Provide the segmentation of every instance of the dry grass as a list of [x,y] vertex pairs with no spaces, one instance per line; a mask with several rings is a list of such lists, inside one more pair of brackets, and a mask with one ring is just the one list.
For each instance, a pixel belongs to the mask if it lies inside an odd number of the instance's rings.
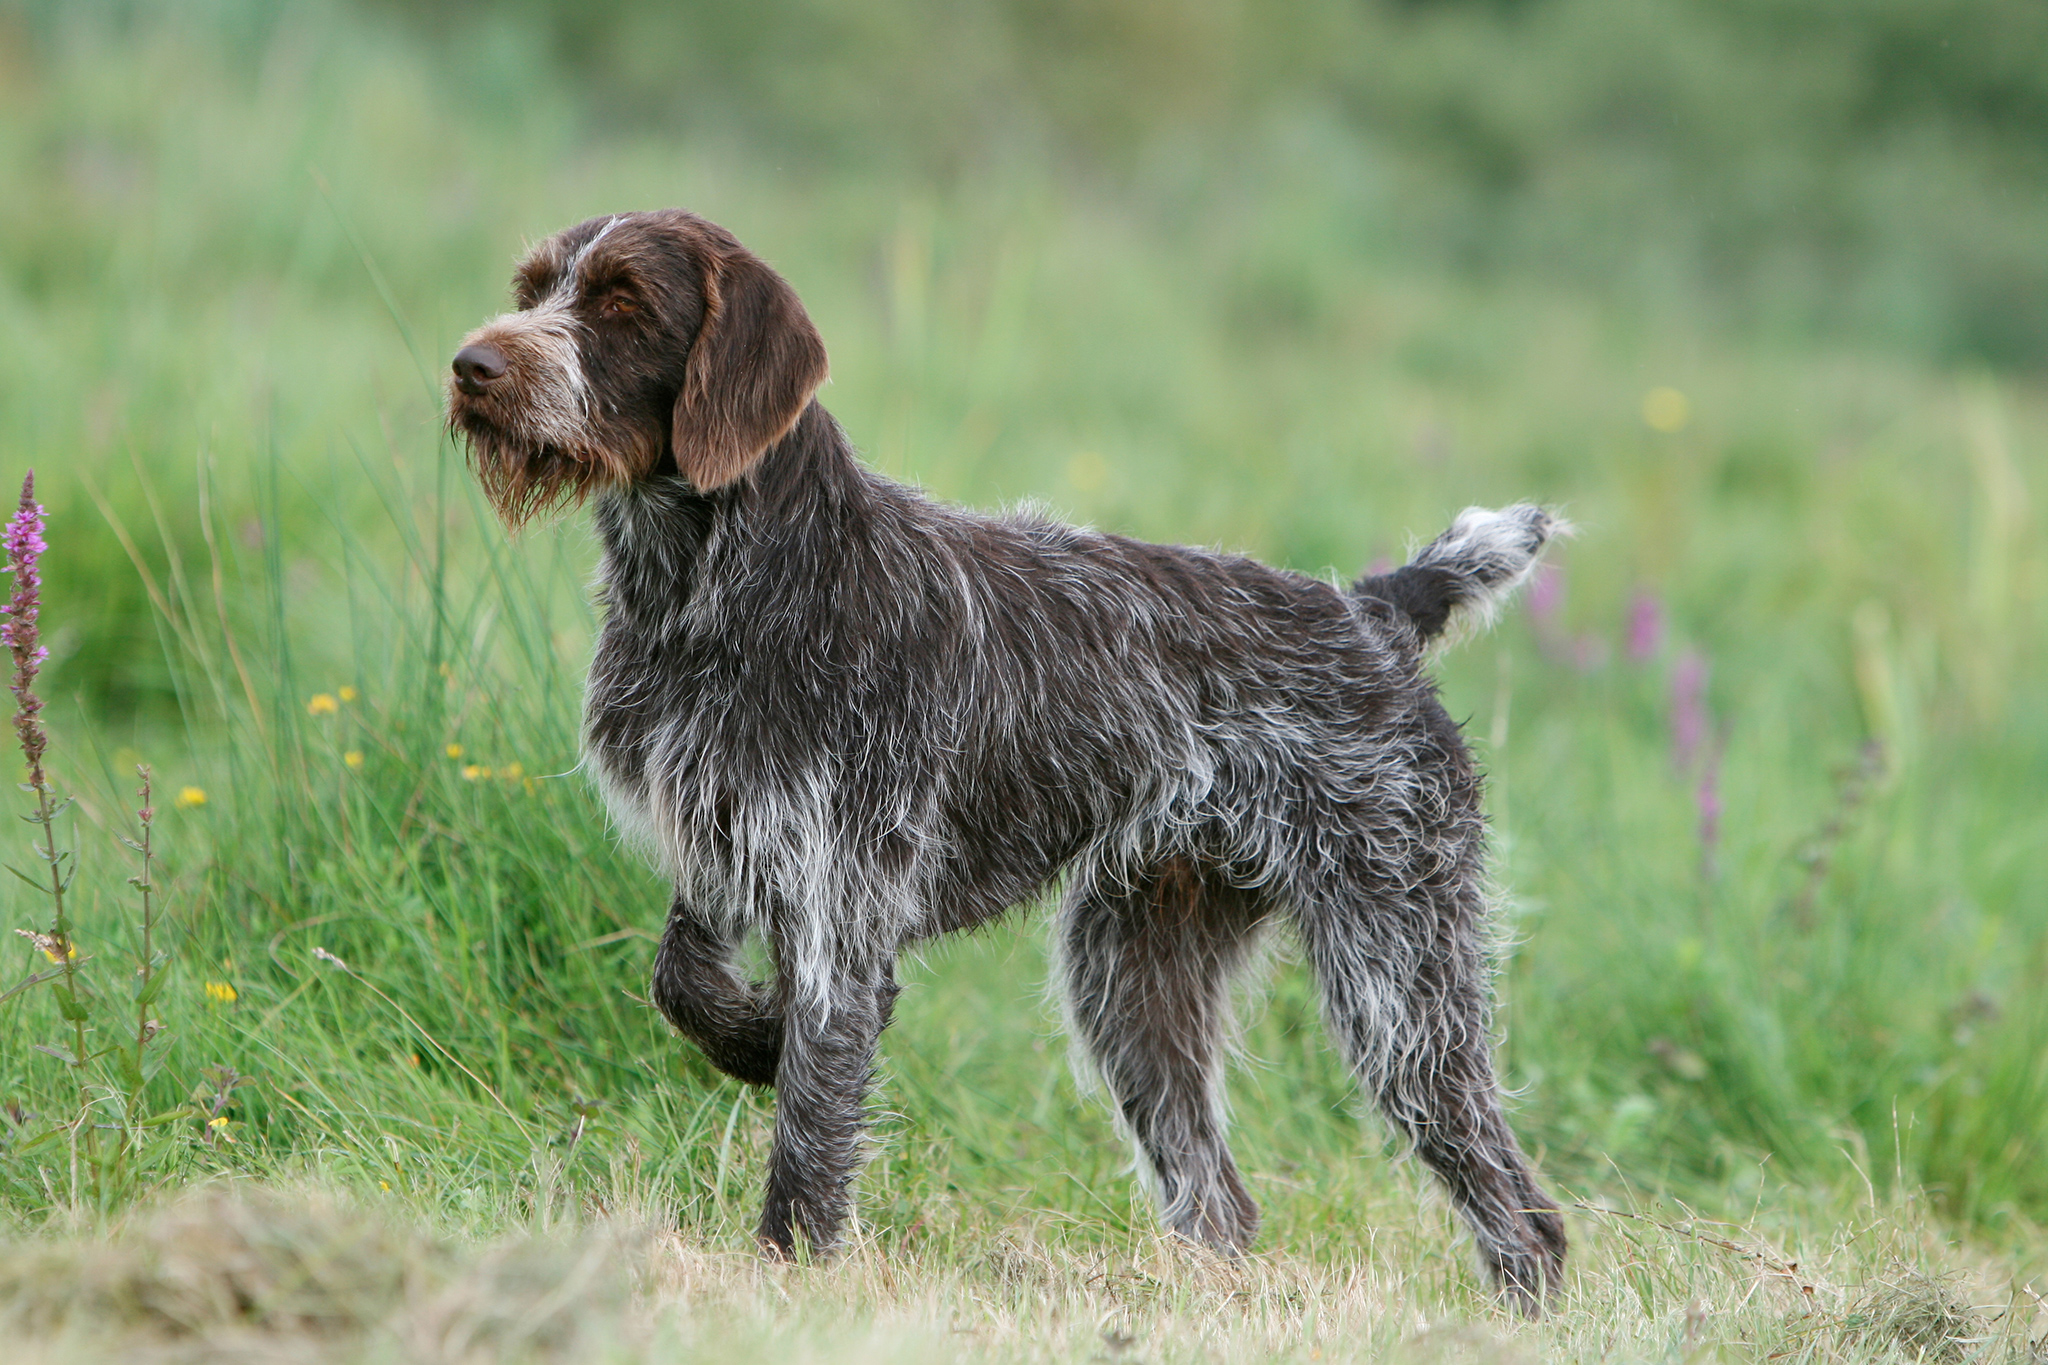
[[965,1235],[924,1255],[888,1255],[864,1246],[828,1268],[774,1268],[690,1234],[610,1220],[479,1245],[323,1193],[248,1186],[204,1189],[101,1229],[43,1232],[0,1246],[0,1320],[14,1361],[598,1361],[603,1360],[990,1361],[1703,1360],[2014,1362],[2038,1360],[2039,1300],[2014,1272],[1945,1243],[1909,1207],[1886,1210],[1825,1245],[1802,1246],[1795,1216],[1776,1228],[1700,1226],[1663,1216],[1579,1211],[1576,1276],[1558,1313],[1526,1325],[1451,1286],[1417,1238],[1374,1239],[1374,1260],[1338,1266],[1272,1253],[1232,1265],[1167,1239],[1141,1239],[1114,1251],[1065,1249],[1054,1225]]

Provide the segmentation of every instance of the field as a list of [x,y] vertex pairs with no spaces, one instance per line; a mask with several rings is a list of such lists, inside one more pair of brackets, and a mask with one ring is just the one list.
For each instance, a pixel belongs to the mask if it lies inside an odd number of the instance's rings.
[[[830,59],[796,45],[756,70],[705,37],[698,84],[754,119],[668,95],[627,56],[666,33],[654,7],[604,6],[599,48],[554,62],[540,6],[493,25],[452,4],[413,25],[380,6],[220,6],[178,23],[129,7],[0,6],[0,488],[32,467],[48,514],[43,677],[74,960],[20,939],[0,1003],[0,1316],[23,1359],[1118,1359],[2038,1360],[2048,1259],[2048,651],[2040,508],[2048,430],[2035,193],[2042,94],[1993,64],[2003,6],[1952,7],[2011,145],[1961,118],[1896,122],[1832,184],[1829,221],[1896,232],[1821,231],[1813,203],[1647,223],[1617,216],[1687,172],[1717,204],[1738,133],[1655,165],[1573,142],[1534,71],[1462,143],[1360,138],[1378,110],[1459,105],[1504,58],[1477,10],[1452,5],[1366,34],[1412,62],[1370,105],[1247,103],[1275,55],[1247,55],[1228,109],[1201,104],[1237,7],[1193,4],[1178,67],[1136,67],[1122,104],[1098,78],[1100,32],[1064,33],[1061,78],[934,19],[948,74],[886,65],[922,11],[813,7],[902,87],[902,108],[871,111]],[[1555,1317],[1522,1325],[1491,1303],[1444,1202],[1359,1106],[1284,950],[1244,1002],[1235,1148],[1267,1219],[1253,1257],[1228,1266],[1162,1240],[1105,1108],[1067,1068],[1036,912],[911,962],[883,1065],[857,1248],[834,1267],[762,1268],[748,1246],[773,1104],[715,1075],[640,999],[665,899],[573,771],[593,547],[579,515],[510,539],[491,522],[438,418],[442,358],[497,309],[521,244],[595,212],[677,203],[724,223],[797,285],[833,354],[828,404],[879,469],[974,506],[1034,500],[1086,523],[1346,576],[1435,533],[1463,505],[1545,500],[1582,528],[1496,630],[1443,656],[1443,692],[1487,766],[1504,935],[1500,1023],[1518,1130],[1570,1212],[1576,1269]],[[1614,10],[1562,0],[1531,20],[1531,61],[1585,71]],[[1772,71],[1710,46],[1671,5],[1695,102],[1774,89]],[[20,829],[5,927],[52,932],[48,869]],[[1000,138],[956,118],[1010,71],[1048,117]],[[154,769],[150,930],[137,886],[136,763]],[[1481,151],[1528,127],[1523,190],[1494,186]],[[1932,188],[1888,218],[1895,178]]]

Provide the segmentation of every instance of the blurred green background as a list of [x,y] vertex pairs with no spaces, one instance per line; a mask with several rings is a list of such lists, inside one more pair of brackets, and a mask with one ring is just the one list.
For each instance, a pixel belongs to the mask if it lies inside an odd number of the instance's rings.
[[[1446,693],[1488,762],[1509,936],[1504,1019],[1523,1132],[1566,1181],[1642,1183],[1731,1207],[1769,1180],[1835,1179],[1847,1165],[1932,1190],[1962,1222],[2006,1232],[2048,1219],[2048,769],[2039,490],[2048,452],[2048,9],[2032,0],[1389,0],[668,3],[192,4],[0,3],[0,446],[10,478],[32,464],[52,516],[47,574],[59,779],[84,791],[82,849],[115,827],[120,765],[141,754],[210,801],[165,815],[180,873],[186,1005],[171,1046],[187,1073],[228,1059],[250,1075],[243,1148],[188,1161],[385,1160],[374,1134],[420,1124],[421,1198],[446,1199],[509,1164],[445,1138],[447,1116],[479,1144],[499,1117],[373,1004],[331,1002],[294,934],[308,923],[529,1114],[602,1097],[594,1162],[728,1124],[672,1161],[725,1209],[732,1141],[765,1121],[616,992],[640,983],[662,892],[612,845],[578,780],[465,782],[462,766],[569,770],[591,548],[578,518],[508,545],[482,514],[440,429],[438,378],[457,337],[503,305],[521,246],[588,214],[678,203],[727,225],[797,285],[833,352],[828,402],[879,469],[980,506],[1031,498],[1101,526],[1347,573],[1436,532],[1461,505],[1537,497],[1563,506],[1584,531],[1507,625],[1445,659]],[[874,1180],[918,1202],[1058,1169],[1079,1214],[1116,1175],[1107,1124],[1041,1056],[1050,1015],[1011,1008],[1043,970],[1033,928],[942,950],[905,1002],[888,1097],[909,1132]],[[1359,1144],[1299,975],[1282,969],[1242,1081],[1248,1166],[1322,1160],[1301,1209],[1337,1207]],[[10,1042],[5,1085],[47,1096],[47,1062]],[[347,683],[364,697],[330,721],[304,704]],[[95,913],[120,914],[113,856],[103,863]],[[204,977],[236,981],[234,1011],[204,1004]],[[22,1164],[7,1186],[22,1207],[43,1197]]]
[[[263,446],[310,474],[346,443],[414,442],[430,411],[389,313],[403,317],[422,370],[500,299],[519,244],[591,212],[681,202],[729,224],[794,277],[834,341],[838,401],[877,460],[973,498],[1038,493],[1153,534],[1239,542],[1309,567],[1352,561],[1439,516],[1444,500],[1535,492],[1578,500],[1610,480],[1584,448],[1632,431],[1636,395],[1667,382],[1694,398],[1730,481],[1790,486],[1843,434],[1810,403],[1756,385],[1865,384],[1864,429],[1889,422],[1895,370],[1921,382],[1960,369],[2036,377],[2048,354],[2048,12],[2027,0],[1752,0],[1736,5],[1606,0],[1315,1],[1277,9],[1211,0],[933,4],[368,3],[10,4],[0,9],[5,345],[0,431],[13,458],[189,467],[198,448]],[[66,678],[98,703],[145,704],[167,687],[134,589],[107,585],[121,609],[84,623]],[[1121,489],[1063,489],[1050,447],[1099,447]],[[1429,455],[1519,460],[1541,479],[1448,481]],[[1265,469],[1251,498],[1222,479],[1184,477],[1214,461]],[[1369,503],[1328,497],[1329,462]],[[1767,407],[1798,410],[1805,430],[1765,420]]]

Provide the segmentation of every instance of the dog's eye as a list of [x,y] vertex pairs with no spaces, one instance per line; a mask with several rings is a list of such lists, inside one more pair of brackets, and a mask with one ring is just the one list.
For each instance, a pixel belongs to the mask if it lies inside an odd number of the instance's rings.
[[639,310],[639,303],[630,296],[620,293],[606,295],[600,306],[600,315],[606,317],[622,317],[631,315]]

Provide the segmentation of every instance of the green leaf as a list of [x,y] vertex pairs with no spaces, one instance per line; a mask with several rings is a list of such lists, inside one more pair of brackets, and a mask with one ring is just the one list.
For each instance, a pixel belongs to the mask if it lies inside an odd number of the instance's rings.
[[4,992],[0,992],[0,1003],[3,1003],[15,995],[36,985],[56,978],[64,974],[62,968],[53,968],[30,976]]
[[50,889],[49,885],[31,877],[8,864],[7,870],[41,893],[47,893]]

